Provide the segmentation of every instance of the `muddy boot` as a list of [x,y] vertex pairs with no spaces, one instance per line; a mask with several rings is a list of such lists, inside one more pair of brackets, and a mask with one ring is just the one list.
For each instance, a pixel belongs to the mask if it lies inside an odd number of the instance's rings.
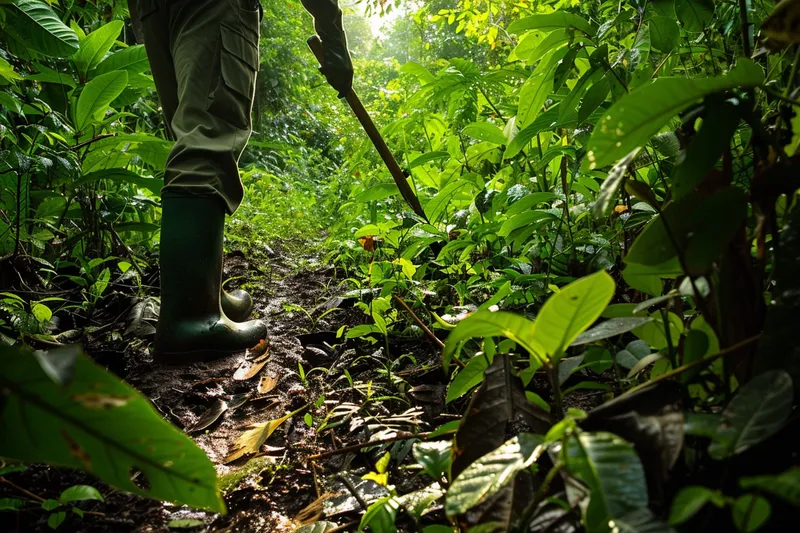
[[160,253],[161,285],[162,289],[160,314],[155,341],[155,355],[161,362],[172,364],[208,360],[239,352],[254,346],[267,335],[267,324],[257,320],[237,324],[226,317],[221,308],[221,286],[224,213],[222,202],[214,198],[194,197],[166,197],[162,200],[163,212]]
[[241,289],[238,289],[230,292],[222,291],[221,296],[221,305],[223,313],[230,319],[236,322],[245,322],[252,312],[254,307],[253,300],[249,293]]

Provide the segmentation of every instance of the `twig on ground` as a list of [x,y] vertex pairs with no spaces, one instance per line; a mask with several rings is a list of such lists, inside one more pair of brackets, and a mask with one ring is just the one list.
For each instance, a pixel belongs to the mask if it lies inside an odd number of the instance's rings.
[[[414,438],[425,440],[432,434],[430,432],[414,434],[406,433],[392,437],[373,441],[363,442],[356,444],[347,446],[337,449],[309,456],[307,459],[311,460],[315,460],[340,454],[356,451],[358,451],[363,448],[371,447],[403,440],[408,440]],[[455,433],[454,431],[441,433],[440,435],[446,435]]]

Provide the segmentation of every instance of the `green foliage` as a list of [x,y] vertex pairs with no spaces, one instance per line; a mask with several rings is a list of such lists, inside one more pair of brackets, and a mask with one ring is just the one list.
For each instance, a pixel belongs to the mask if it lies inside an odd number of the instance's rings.
[[[3,348],[0,357],[2,372],[0,384],[6,392],[0,413],[0,456],[31,462],[47,462],[87,471],[121,489],[151,497],[224,512],[225,507],[217,491],[215,469],[204,453],[186,436],[164,421],[143,396],[99,367],[73,349],[32,353],[14,348]],[[74,487],[61,494],[60,503],[99,498],[98,492],[90,487]],[[28,427],[26,432],[16,431],[22,427]]]
[[[387,388],[341,373],[367,406],[377,398],[411,400],[404,378],[393,371],[405,356],[402,342],[425,337],[441,345],[447,408],[462,415],[454,441],[421,442],[391,458],[412,457],[435,484],[404,495],[388,482],[388,463],[371,472],[389,491],[365,511],[360,527],[391,532],[405,514],[420,531],[452,531],[453,525],[431,524],[430,505],[441,504],[461,529],[533,531],[559,507],[565,527],[607,532],[610,519],[620,531],[690,531],[705,514],[725,507],[725,530],[752,531],[771,525],[774,498],[797,506],[796,473],[776,455],[763,475],[740,476],[738,465],[790,424],[798,382],[796,310],[797,205],[797,55],[794,49],[766,52],[750,35],[771,12],[772,2],[636,1],[500,3],[483,0],[438,0],[401,6],[368,1],[374,12],[403,9],[375,39],[363,19],[349,12],[346,23],[357,69],[356,88],[421,200],[429,223],[410,213],[351,113],[322,82],[305,42],[311,21],[295,4],[266,3],[252,141],[240,162],[247,199],[230,223],[226,245],[264,259],[266,247],[276,242],[313,249],[361,298],[362,321],[339,331],[348,343],[382,343]],[[73,290],[79,303],[59,297],[32,297],[22,285],[0,294],[2,342],[57,337],[65,316],[78,316],[82,328],[124,275],[141,280],[157,241],[160,181],[171,144],[159,113],[144,49],[122,31],[124,10],[117,2],[74,3],[20,0],[0,4],[0,257],[10,265],[29,264],[39,292]],[[655,381],[680,386],[681,404],[636,401]],[[585,414],[568,409],[614,397],[614,403],[587,416],[599,429],[582,430]],[[683,416],[689,438],[669,446],[667,418]],[[660,479],[678,460],[693,472],[689,482]],[[670,510],[668,526],[647,507]],[[725,478],[700,479],[719,467],[729,473]],[[550,463],[538,458],[538,442],[548,447]],[[310,384],[312,372],[300,367],[301,381]],[[18,508],[14,499],[3,499],[0,508]],[[52,523],[65,520],[57,502]],[[316,411],[305,419],[321,430]],[[198,506],[218,505],[209,494]]]

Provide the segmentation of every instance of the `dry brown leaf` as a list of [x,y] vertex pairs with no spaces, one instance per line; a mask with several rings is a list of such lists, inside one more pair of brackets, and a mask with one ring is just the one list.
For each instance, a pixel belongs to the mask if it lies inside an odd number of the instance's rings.
[[190,433],[202,430],[210,426],[219,419],[228,408],[228,404],[222,399],[217,399],[212,406],[207,409],[192,426],[186,429],[186,433]]
[[246,351],[246,358],[249,360],[259,360],[259,361],[269,355],[270,347],[267,339],[262,339],[257,345],[251,348]]
[[263,361],[257,362],[244,361],[234,374],[233,379],[239,381],[251,379],[258,374],[265,365],[267,361],[267,357]]
[[291,417],[306,409],[309,405],[306,405],[280,418],[262,423],[253,425],[239,436],[233,447],[233,451],[226,457],[225,462],[227,464],[247,455],[256,454],[261,447],[277,428]]
[[274,377],[269,375],[262,376],[258,386],[258,393],[265,394],[270,392],[278,385],[279,378]]

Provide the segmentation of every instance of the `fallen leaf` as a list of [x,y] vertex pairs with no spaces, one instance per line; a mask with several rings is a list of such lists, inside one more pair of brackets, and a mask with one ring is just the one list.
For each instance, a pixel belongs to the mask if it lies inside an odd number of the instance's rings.
[[258,393],[265,394],[270,392],[278,385],[279,378],[274,377],[269,375],[262,376],[258,386]]
[[190,433],[202,430],[210,426],[219,419],[228,408],[228,404],[222,399],[217,399],[200,417],[194,425],[186,429],[186,433]]
[[252,397],[252,391],[247,393],[237,394],[231,396],[228,405],[228,409],[232,410],[242,406],[245,403]]
[[251,348],[246,351],[246,358],[249,360],[260,360],[264,356],[269,355],[270,347],[267,339],[262,339],[257,345]]
[[265,365],[267,361],[267,357],[263,361],[257,362],[244,361],[234,374],[233,379],[239,381],[251,379],[258,374]]
[[233,452],[224,459],[226,464],[234,461],[246,455],[256,454],[261,447],[277,428],[293,416],[306,409],[309,405],[306,405],[280,418],[262,423],[252,425],[251,428],[241,434],[232,448]]

